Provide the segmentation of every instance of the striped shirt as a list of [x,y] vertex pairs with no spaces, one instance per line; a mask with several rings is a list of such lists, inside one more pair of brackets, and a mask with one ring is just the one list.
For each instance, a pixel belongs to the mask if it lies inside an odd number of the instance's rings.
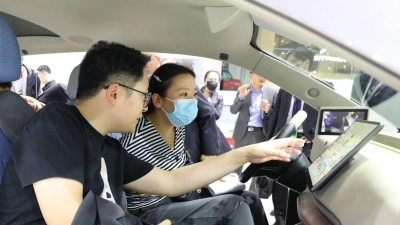
[[[184,126],[182,127],[175,128],[175,139],[174,150],[171,149],[158,132],[150,121],[143,117],[138,120],[138,122],[134,134],[124,134],[120,140],[121,143],[128,153],[134,155],[138,158],[151,164],[161,169],[170,171],[184,166],[186,161],[186,156],[184,148],[185,130]],[[166,196],[160,196],[148,195],[126,190],[125,191],[127,196],[128,208],[130,210],[134,210],[149,206],[162,200]]]

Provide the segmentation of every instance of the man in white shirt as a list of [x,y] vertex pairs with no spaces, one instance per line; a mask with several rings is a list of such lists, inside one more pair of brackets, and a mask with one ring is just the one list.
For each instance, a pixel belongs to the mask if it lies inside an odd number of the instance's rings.
[[41,83],[39,78],[37,74],[34,70],[30,69],[24,65],[24,59],[22,55],[21,57],[21,74],[19,79],[17,80],[12,82],[12,86],[10,90],[16,93],[23,95],[29,96],[35,98],[37,98],[39,94],[40,83]]

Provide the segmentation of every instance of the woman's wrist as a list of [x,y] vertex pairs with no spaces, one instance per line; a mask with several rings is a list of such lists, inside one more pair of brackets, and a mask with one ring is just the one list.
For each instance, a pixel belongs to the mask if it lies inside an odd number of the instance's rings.
[[244,164],[249,162],[248,152],[249,148],[251,145],[247,146],[246,146],[236,149],[234,149],[235,156],[234,157],[240,161],[239,163],[241,165],[239,166],[244,165]]

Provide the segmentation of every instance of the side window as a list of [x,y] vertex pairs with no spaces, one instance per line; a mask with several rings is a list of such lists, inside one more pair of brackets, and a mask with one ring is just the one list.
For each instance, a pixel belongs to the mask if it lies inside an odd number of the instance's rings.
[[230,74],[228,70],[223,69],[222,72],[222,80],[231,80],[232,76]]

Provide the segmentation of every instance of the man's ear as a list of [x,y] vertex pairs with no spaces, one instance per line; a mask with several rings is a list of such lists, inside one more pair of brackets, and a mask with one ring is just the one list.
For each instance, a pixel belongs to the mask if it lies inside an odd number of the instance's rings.
[[309,69],[310,65],[310,60],[308,59],[304,61],[303,64],[302,68],[300,68],[308,72],[310,68]]
[[108,88],[107,90],[106,88],[106,97],[109,102],[114,106],[115,106],[117,101],[117,97],[120,97],[118,90],[119,90],[119,85],[115,84],[111,84]]
[[158,56],[155,57],[157,61],[157,65],[160,65],[161,61],[161,58]]

